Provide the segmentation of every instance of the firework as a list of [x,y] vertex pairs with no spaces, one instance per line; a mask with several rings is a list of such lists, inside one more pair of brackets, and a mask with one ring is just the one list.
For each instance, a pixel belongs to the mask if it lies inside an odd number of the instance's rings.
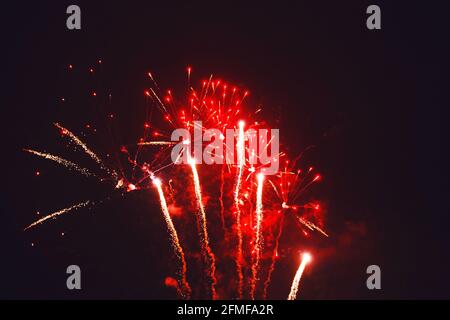
[[254,298],[256,286],[256,283],[258,279],[258,275],[259,265],[262,248],[263,243],[262,242],[263,238],[262,231],[263,209],[262,198],[263,190],[264,174],[257,174],[257,191],[256,195],[257,199],[256,204],[256,223],[255,232],[254,255],[254,259],[252,267],[252,275],[251,290],[250,295],[253,300]]
[[244,121],[239,121],[239,130],[237,143],[236,147],[237,151],[237,157],[238,165],[236,181],[234,194],[234,198],[236,221],[236,226],[238,242],[236,262],[238,278],[238,294],[239,298],[242,298],[243,282],[243,275],[242,266],[243,254],[242,250],[243,241],[241,221],[240,198],[240,192],[242,176],[245,163],[245,143],[244,128],[245,124]]
[[[200,88],[191,87],[192,67],[187,70],[188,94],[180,100],[172,90],[162,92],[152,74],[147,73],[152,85],[144,93],[147,106],[158,109],[164,121],[162,125],[148,117],[144,123],[144,136],[116,149],[114,166],[103,162],[102,158],[75,134],[58,123],[53,123],[67,139],[91,159],[101,170],[88,169],[62,157],[30,149],[24,151],[59,164],[72,171],[112,183],[110,191],[125,195],[130,192],[149,190],[152,185],[157,190],[159,202],[168,231],[169,239],[179,263],[179,280],[172,279],[181,297],[189,299],[192,292],[186,277],[187,271],[186,257],[196,257],[189,246],[181,247],[179,234],[190,234],[183,226],[177,233],[170,214],[176,214],[170,205],[185,207],[187,203],[195,203],[196,211],[195,217],[200,243],[200,256],[203,261],[202,270],[207,276],[209,296],[214,299],[221,297],[255,298],[260,274],[267,274],[262,290],[262,298],[267,297],[272,275],[279,257],[279,249],[283,250],[285,244],[279,244],[284,227],[300,228],[299,237],[312,230],[328,238],[321,217],[321,210],[318,203],[305,201],[305,192],[312,184],[322,180],[312,167],[304,171],[296,168],[297,158],[291,162],[285,153],[276,151],[271,157],[285,160],[286,166],[273,175],[262,175],[266,165],[255,165],[254,159],[262,160],[251,148],[249,131],[243,130],[265,129],[267,123],[263,120],[257,122],[261,108],[252,113],[245,111],[243,103],[249,93],[211,76],[201,82]],[[218,156],[227,160],[218,166],[203,165],[193,160],[202,154],[203,142],[202,137],[209,129],[219,129],[227,134],[220,137],[221,150],[226,152]],[[174,161],[170,154],[179,143],[169,140],[172,131],[179,128],[193,134],[194,138],[182,141],[187,147],[186,152],[180,152]],[[58,211],[32,223],[25,230],[75,210],[94,205],[94,201],[86,201]],[[293,282],[289,299],[295,299],[302,274],[311,257],[305,253]],[[234,272],[219,273],[226,264],[230,256],[236,268]],[[269,139],[264,138],[257,143],[266,151],[273,141],[273,136]],[[185,157],[189,160],[174,170],[175,164]],[[181,177],[192,177],[192,183],[185,185]],[[209,177],[200,183],[199,171]],[[244,274],[252,274],[248,282],[244,284]],[[179,192],[180,184],[191,192]],[[208,198],[208,216],[203,202]],[[161,178],[169,182],[164,187]],[[192,144],[195,158],[191,158]],[[236,283],[236,287],[227,285],[227,283]],[[215,246],[216,239],[221,242]]]
[[175,142],[165,141],[151,141],[147,142],[141,142],[137,144],[140,146],[148,146],[152,145],[156,146],[167,145],[172,145],[176,144]]
[[172,243],[173,248],[180,261],[181,267],[180,274],[181,278],[180,282],[182,288],[180,293],[184,298],[189,299],[191,291],[191,289],[188,282],[187,283],[186,274],[187,268],[184,253],[179,240],[177,232],[171,218],[165,197],[162,188],[161,184],[161,180],[157,178],[153,178],[153,183],[157,189],[160,201],[161,207],[162,212],[163,212]]
[[113,170],[111,170],[105,166],[102,160],[96,155],[97,154],[88,148],[88,147],[85,143],[69,130],[65,128],[58,123],[54,123],[54,124],[57,128],[61,130],[61,134],[62,134],[69,137],[71,141],[72,141],[78,146],[105,171],[112,176],[117,180],[118,176],[116,172]]
[[209,238],[207,228],[206,215],[202,200],[202,198],[200,182],[194,159],[189,158],[190,166],[191,166],[194,184],[195,194],[196,196],[199,214],[197,216],[200,229],[200,234],[202,253],[206,263],[208,264],[209,275],[211,283],[211,294],[213,299],[216,299],[216,292],[215,287],[216,283],[215,272],[215,257],[211,249],[209,242]]
[[29,149],[22,149],[25,151],[48,160],[53,161],[57,163],[62,165],[70,170],[74,170],[80,173],[85,176],[89,177],[90,176],[96,176],[87,169],[81,167],[75,163],[60,157],[47,153],[37,151]]
[[25,228],[23,229],[25,230],[29,229],[43,223],[48,220],[51,219],[55,219],[59,216],[80,208],[88,206],[91,202],[91,201],[87,200],[89,201],[82,202],[71,206],[60,210],[45,216],[42,218],[32,223]]
[[291,289],[287,299],[290,300],[295,300],[297,296],[300,281],[305,268],[307,264],[311,261],[312,257],[309,253],[303,253],[301,257],[301,262],[299,267],[295,275],[294,279],[292,283]]

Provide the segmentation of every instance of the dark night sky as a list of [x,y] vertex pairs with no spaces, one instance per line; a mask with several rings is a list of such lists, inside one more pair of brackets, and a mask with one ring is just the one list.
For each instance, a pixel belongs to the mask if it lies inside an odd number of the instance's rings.
[[[24,146],[65,152],[50,123],[57,120],[77,129],[103,112],[98,102],[62,105],[58,99],[95,88],[110,90],[114,96],[113,111],[130,122],[140,124],[144,101],[145,73],[151,69],[163,87],[183,84],[185,66],[192,65],[197,81],[212,73],[251,90],[251,102],[264,105],[266,117],[281,127],[281,139],[292,152],[314,145],[311,160],[326,178],[315,195],[326,202],[329,232],[336,235],[319,246],[333,253],[318,262],[305,279],[301,296],[308,299],[359,298],[450,298],[448,215],[447,196],[449,186],[444,152],[447,145],[444,132],[446,116],[448,80],[444,65],[449,56],[447,12],[443,6],[423,1],[374,2],[382,8],[382,31],[368,31],[365,26],[367,1],[315,1],[292,4],[236,4],[217,2],[200,5],[171,3],[118,1],[76,2],[82,9],[82,31],[68,31],[65,26],[67,1],[17,5],[2,11],[3,73],[2,95],[3,163],[4,182],[1,197],[0,252],[1,298],[175,298],[174,293],[162,283],[171,257],[164,224],[156,201],[145,192],[130,195],[61,219],[25,234],[21,229],[34,218],[34,211],[48,212],[94,195],[101,199],[108,191],[20,151]],[[70,264],[82,265],[85,287],[80,293],[65,290],[65,267]],[[382,291],[367,291],[365,267],[377,263],[382,268]],[[94,79],[79,72],[73,79],[67,76],[67,64],[87,68],[102,58],[102,73]],[[139,132],[119,122],[118,143],[132,142]],[[275,274],[280,284],[273,291],[273,298],[284,298],[291,279]],[[287,262],[281,270],[293,274],[295,267]],[[103,144],[95,148],[106,153],[113,145]],[[36,179],[33,173],[39,169],[44,175]]]

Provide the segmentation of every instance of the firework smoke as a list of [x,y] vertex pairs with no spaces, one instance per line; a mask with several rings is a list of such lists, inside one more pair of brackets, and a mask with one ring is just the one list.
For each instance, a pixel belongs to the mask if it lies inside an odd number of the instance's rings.
[[275,244],[271,258],[271,263],[269,267],[268,274],[265,282],[264,283],[263,295],[263,299],[267,299],[267,293],[269,285],[270,285],[271,279],[272,274],[275,269],[276,260],[278,257],[278,251],[279,243],[282,233],[283,229],[284,215],[282,215],[280,219],[278,231],[275,238]]

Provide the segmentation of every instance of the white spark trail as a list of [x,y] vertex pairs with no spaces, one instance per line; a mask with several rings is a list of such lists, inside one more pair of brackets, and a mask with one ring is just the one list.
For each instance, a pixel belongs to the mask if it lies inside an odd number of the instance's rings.
[[193,176],[195,193],[199,210],[199,214],[197,215],[200,228],[200,234],[202,253],[205,260],[208,266],[208,270],[211,282],[211,290],[212,298],[217,299],[215,287],[216,283],[215,272],[215,256],[213,253],[209,243],[209,238],[207,228],[206,215],[204,207],[202,202],[202,198],[200,182],[197,169],[196,168],[195,160],[189,155],[188,160],[191,167]]
[[162,184],[161,180],[157,178],[153,178],[153,183],[156,187],[159,195],[161,207],[167,226],[170,236],[172,243],[173,248],[177,256],[180,260],[181,266],[180,274],[181,278],[181,285],[183,289],[180,292],[185,299],[189,299],[191,291],[191,289],[188,282],[187,283],[186,274],[187,268],[184,253],[179,240],[178,235],[170,215],[166,200],[162,188]]
[[239,298],[242,298],[243,290],[243,277],[242,266],[243,254],[242,250],[243,240],[241,224],[241,217],[240,204],[239,202],[240,198],[239,196],[243,172],[245,161],[245,137],[244,128],[245,124],[244,121],[240,121],[239,126],[238,139],[236,144],[237,150],[237,154],[238,168],[235,188],[234,193],[234,201],[236,213],[236,224],[238,240],[238,246],[237,251],[236,264],[238,276],[238,292]]
[[307,264],[311,261],[312,257],[309,253],[303,253],[302,255],[302,259],[299,267],[295,275],[291,288],[289,295],[287,299],[288,300],[295,300],[297,296],[300,281],[305,268]]
[[53,161],[57,163],[62,165],[70,170],[74,170],[86,176],[96,176],[92,173],[87,169],[81,167],[75,163],[60,157],[51,154],[38,151],[30,149],[22,149],[26,152],[30,153],[48,160]]
[[60,129],[63,134],[68,136],[71,140],[81,148],[82,148],[85,153],[98,164],[101,168],[107,172],[117,180],[118,180],[118,176],[116,172],[113,170],[112,171],[105,166],[103,162],[93,151],[89,149],[87,145],[82,141],[74,134],[69,130],[65,128],[58,123],[54,123],[55,126]]
[[50,219],[54,219],[59,216],[69,212],[80,208],[85,207],[91,203],[90,199],[89,201],[82,202],[78,204],[76,204],[70,207],[62,209],[46,216],[34,222],[25,228],[24,227],[24,231],[44,222]]
[[263,245],[262,229],[263,213],[263,208],[262,199],[263,191],[264,175],[260,173],[257,176],[256,211],[256,223],[255,234],[254,255],[254,259],[252,267],[252,271],[251,294],[250,292],[251,299],[254,299],[255,291],[256,287],[256,283],[258,279],[258,275],[260,258]]

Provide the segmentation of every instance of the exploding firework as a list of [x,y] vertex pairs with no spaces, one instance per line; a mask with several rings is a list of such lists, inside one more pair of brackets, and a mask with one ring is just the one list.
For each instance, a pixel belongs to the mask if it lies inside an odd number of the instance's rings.
[[[321,176],[311,167],[307,170],[296,169],[297,158],[291,162],[283,151],[269,156],[278,161],[284,160],[285,166],[273,175],[263,175],[265,164],[255,164],[254,159],[261,160],[251,147],[250,130],[265,129],[268,123],[258,118],[261,109],[251,112],[244,110],[244,102],[249,93],[211,76],[196,89],[191,86],[192,68],[187,68],[188,96],[178,99],[171,89],[163,93],[152,74],[148,73],[150,84],[144,95],[149,107],[159,110],[162,116],[159,122],[147,118],[144,123],[145,135],[130,144],[117,147],[117,153],[123,159],[113,165],[107,163],[77,135],[59,123],[54,124],[64,138],[78,150],[93,160],[98,170],[84,167],[71,160],[45,152],[28,149],[24,151],[63,166],[68,169],[110,185],[112,192],[128,193],[156,188],[163,219],[166,223],[169,238],[179,265],[177,287],[180,297],[188,299],[194,291],[186,280],[190,264],[192,250],[178,234],[191,234],[189,230],[181,229],[177,231],[173,219],[189,219],[184,216],[172,217],[171,206],[194,211],[198,231],[195,235],[199,242],[203,271],[206,275],[209,298],[266,298],[279,255],[283,229],[293,221],[301,236],[313,231],[327,237],[320,214],[320,205],[316,202],[304,202],[303,196],[312,184],[321,181]],[[88,200],[51,213],[27,226],[25,230],[29,229],[73,211],[92,206],[101,201]],[[179,143],[169,140],[171,131],[179,127],[193,133],[193,137],[182,141],[186,146],[174,159],[170,156]],[[288,299],[296,299],[302,273],[312,256],[303,254],[300,266],[296,273]],[[210,128],[228,133],[216,141],[216,148],[205,147],[202,137]],[[203,153],[212,154],[224,160],[218,164],[201,164],[195,161],[204,148]],[[259,148],[267,150],[273,142],[273,138],[258,140]],[[232,272],[226,267],[230,255],[236,267]],[[178,161],[184,158],[188,161],[178,165]],[[265,275],[264,282],[259,280]],[[163,185],[162,180],[169,182]]]

